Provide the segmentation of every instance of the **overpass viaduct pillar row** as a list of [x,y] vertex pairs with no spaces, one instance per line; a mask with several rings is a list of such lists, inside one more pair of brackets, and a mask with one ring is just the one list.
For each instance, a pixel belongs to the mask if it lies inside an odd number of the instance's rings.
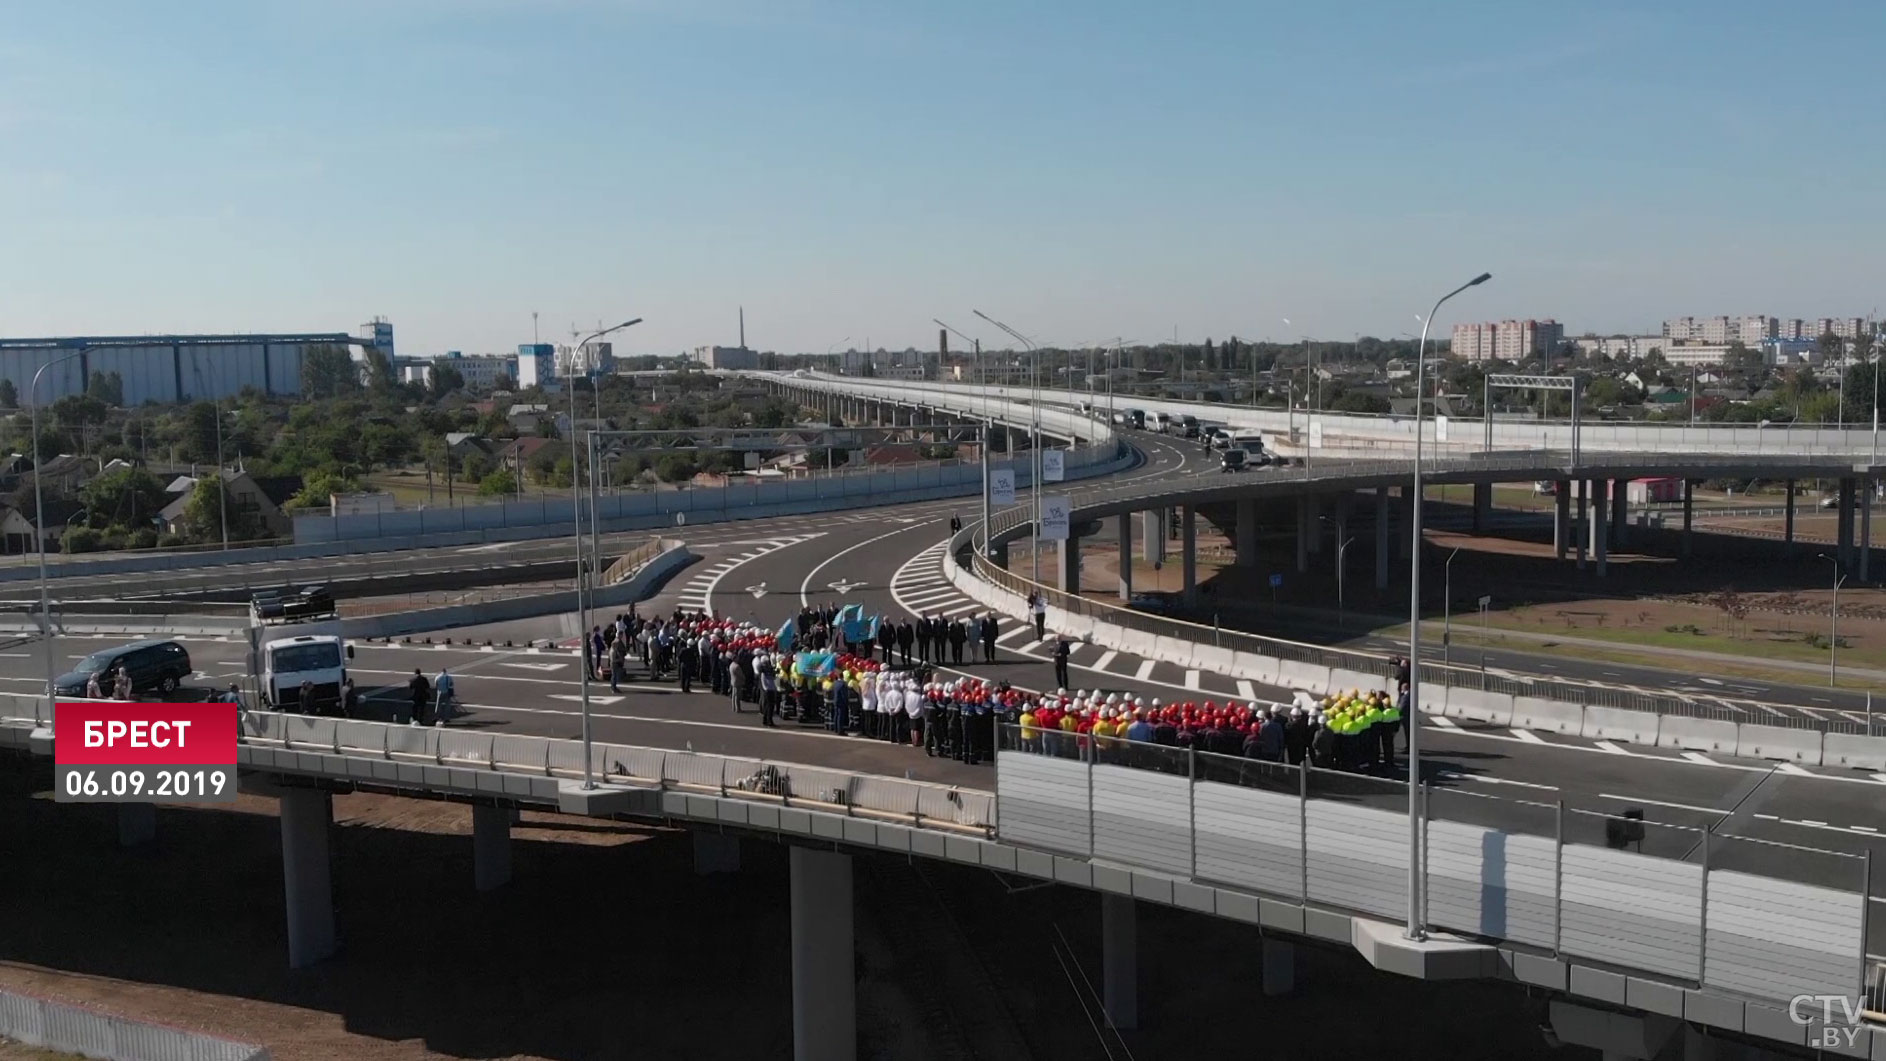
[[1131,601],[1133,590],[1132,513],[1122,513],[1116,517],[1119,555],[1118,560],[1118,591],[1119,599],[1126,603]]
[[1576,570],[1581,572],[1585,570],[1588,544],[1587,522],[1590,485],[1588,481],[1580,480],[1575,483],[1567,482],[1567,489],[1576,484],[1578,488],[1578,495],[1576,501],[1576,516],[1572,529],[1572,536],[1575,544],[1576,556]]
[[1555,508],[1553,528],[1554,557],[1556,561],[1563,561],[1566,557],[1570,535],[1570,483],[1566,480],[1560,480],[1555,483]]
[[1375,589],[1384,590],[1388,587],[1390,550],[1389,529],[1389,487],[1376,487],[1374,520],[1375,536]]
[[335,919],[330,872],[329,836],[332,820],[331,794],[317,789],[286,789],[280,798],[280,819],[290,968],[307,968],[331,956],[336,950]]
[[[1681,551],[1681,557],[1687,559],[1691,556],[1692,548],[1694,480],[1685,479],[1683,485],[1683,505]],[[1792,528],[1793,494],[1792,480],[1790,481],[1788,503],[1790,537]]]
[[1854,558],[1854,536],[1853,517],[1855,502],[1855,480],[1850,477],[1839,479],[1838,496],[1838,516],[1837,555],[1843,566],[1851,565]]
[[1189,606],[1196,603],[1197,596],[1196,535],[1196,507],[1188,504],[1182,507],[1181,516],[1182,586],[1182,600]]
[[152,842],[155,838],[156,825],[155,806],[149,803],[123,803],[116,806],[116,819],[119,846],[127,848],[138,847]]
[[1104,892],[1101,896],[1103,967],[1103,1007],[1108,1017],[1117,1028],[1128,1030],[1137,1028],[1137,988],[1136,901],[1133,897]]
[[1168,534],[1167,525],[1168,512],[1164,509],[1149,509],[1142,513],[1143,556],[1148,565],[1162,564],[1165,558]]
[[1236,565],[1243,568],[1255,568],[1258,564],[1257,533],[1257,505],[1255,497],[1237,500],[1235,512],[1236,527],[1235,534]]
[[508,883],[512,876],[511,826],[514,816],[509,808],[474,804],[472,809],[473,829],[474,884],[477,891],[491,891]]
[[1412,529],[1414,521],[1414,493],[1411,487],[1404,486],[1400,488],[1402,506],[1401,511],[1401,520],[1397,527],[1397,536],[1400,542],[1401,557],[1402,561],[1410,561],[1413,556],[1413,542]]
[[852,860],[850,855],[795,846],[789,853],[793,1029],[795,1061],[855,1061],[857,1052]]
[[1472,531],[1477,536],[1486,533],[1489,528],[1493,496],[1493,484],[1489,482],[1476,482],[1472,488]]

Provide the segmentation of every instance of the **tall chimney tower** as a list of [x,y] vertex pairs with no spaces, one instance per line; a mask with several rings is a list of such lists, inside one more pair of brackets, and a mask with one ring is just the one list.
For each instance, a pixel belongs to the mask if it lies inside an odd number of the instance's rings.
[[742,305],[739,309],[739,347],[744,350],[746,346],[744,335],[744,310]]

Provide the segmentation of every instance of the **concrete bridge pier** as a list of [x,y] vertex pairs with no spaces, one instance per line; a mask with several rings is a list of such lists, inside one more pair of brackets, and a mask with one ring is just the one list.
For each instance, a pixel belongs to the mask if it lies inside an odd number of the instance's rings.
[[[1683,485],[1683,507],[1681,549],[1681,557],[1688,560],[1692,555],[1694,500],[1694,480],[1685,479]],[[1789,497],[1790,529],[1793,503],[1792,484],[1790,484]]]
[[1308,514],[1305,525],[1308,542],[1308,552],[1310,556],[1321,556],[1323,541],[1322,517],[1325,499],[1317,495],[1306,495],[1307,509]]
[[1142,512],[1143,551],[1144,561],[1151,565],[1161,565],[1165,559],[1169,533],[1169,509],[1151,509]]
[[330,867],[329,836],[332,820],[331,793],[313,788],[285,788],[280,798],[280,821],[290,968],[307,968],[331,956],[336,951],[336,927]]
[[[1796,480],[1790,479],[1785,482],[1786,496],[1784,511],[1784,554],[1790,555],[1794,554],[1796,509]],[[1686,482],[1686,532],[1689,507],[1689,495]]]
[[1876,491],[1872,479],[1862,481],[1859,502],[1861,506],[1858,555],[1859,577],[1862,582],[1870,581],[1869,575],[1871,546],[1870,537],[1871,512]]
[[1401,517],[1397,529],[1400,542],[1400,557],[1405,563],[1413,558],[1414,540],[1412,530],[1414,522],[1414,492],[1411,487],[1400,487],[1401,503]]
[[1610,482],[1611,531],[1611,547],[1622,548],[1626,546],[1628,535],[1627,527],[1628,491],[1629,481],[1624,479],[1615,479]]
[[1257,505],[1254,497],[1237,500],[1235,510],[1236,528],[1235,533],[1236,565],[1243,568],[1253,568],[1258,566],[1257,527]]
[[1596,576],[1602,578],[1606,573],[1610,526],[1607,516],[1607,497],[1602,480],[1590,482],[1593,508],[1590,529],[1591,545]]
[[509,883],[512,877],[511,827],[514,817],[511,808],[475,804],[472,809],[473,829],[474,884],[477,891],[490,891]]
[[1389,518],[1390,508],[1388,487],[1376,487],[1375,492],[1375,511],[1374,515],[1375,533],[1375,587],[1378,591],[1387,589],[1389,579],[1390,537]]
[[1186,505],[1181,508],[1182,600],[1189,608],[1197,602],[1196,534],[1196,506]]
[[792,989],[794,1058],[798,1061],[853,1061],[857,1055],[855,963],[852,859],[847,854],[795,846],[789,853]]
[[1489,529],[1493,497],[1493,484],[1489,482],[1479,482],[1472,485],[1472,532],[1477,536],[1484,534]]
[[1132,513],[1123,513],[1116,517],[1119,553],[1118,562],[1118,594],[1121,601],[1130,602],[1133,591]]
[[1137,1027],[1136,901],[1134,897],[1102,892],[1101,897],[1103,990],[1103,1008],[1108,1018],[1117,1029],[1129,1030]]
[[1572,531],[1576,552],[1576,570],[1581,572],[1585,571],[1589,536],[1588,529],[1588,508],[1591,485],[1588,480],[1579,480],[1574,483],[1567,482],[1567,488],[1575,484],[1578,488],[1578,495],[1576,501],[1576,517]]
[[1080,594],[1080,540],[1070,531],[1069,536],[1057,543],[1055,568],[1056,578],[1056,588],[1065,594],[1076,595]]
[[1555,511],[1553,529],[1554,559],[1562,562],[1566,557],[1571,531],[1569,524],[1570,520],[1570,485],[1568,480],[1558,480],[1555,484]]
[[1838,512],[1837,558],[1843,568],[1850,567],[1854,561],[1854,522],[1853,517],[1856,499],[1855,480],[1849,476],[1838,481]]
[[154,805],[149,803],[123,803],[116,806],[116,818],[119,846],[129,848],[141,846],[152,842],[155,838],[156,821]]

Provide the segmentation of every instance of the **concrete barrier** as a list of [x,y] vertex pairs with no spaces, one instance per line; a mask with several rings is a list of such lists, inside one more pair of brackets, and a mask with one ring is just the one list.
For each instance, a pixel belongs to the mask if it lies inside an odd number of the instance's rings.
[[1278,685],[1294,690],[1305,690],[1321,696],[1330,688],[1330,669],[1324,666],[1288,660],[1280,660]]
[[1621,740],[1633,743],[1653,746],[1657,743],[1659,716],[1653,713],[1587,705],[1583,713],[1584,717],[1582,735],[1585,739]]
[[1230,676],[1234,668],[1234,653],[1229,649],[1202,645],[1195,648],[1193,654],[1194,666],[1203,671],[1215,674]]
[[1190,643],[1179,638],[1162,636],[1155,636],[1151,654],[1151,658],[1181,666],[1190,666],[1193,647]]
[[1259,683],[1275,686],[1281,684],[1279,677],[1279,661],[1273,658],[1252,653],[1234,652],[1232,670],[1233,676]]
[[1739,738],[1739,726],[1727,720],[1703,719],[1671,715],[1662,717],[1658,735],[1658,746],[1703,752],[1717,752],[1732,755],[1736,754]]
[[1330,692],[1340,691],[1345,693],[1351,690],[1358,690],[1365,694],[1372,691],[1382,691],[1393,683],[1393,679],[1351,669],[1330,667],[1328,683]]
[[1429,713],[1439,713],[1447,717],[1472,720],[1504,727],[1513,727],[1514,703],[1509,695],[1459,687],[1439,687],[1423,682],[1423,702]]
[[1844,767],[1874,771],[1886,771],[1886,738],[1862,736],[1829,732],[1823,738],[1823,765]]
[[1823,754],[1822,736],[1818,731],[1754,724],[1741,724],[1738,728],[1737,755],[1741,757],[1786,761],[1817,765],[1821,763]]
[[1514,696],[1511,725],[1515,729],[1538,730],[1569,735],[1581,735],[1584,725],[1584,708],[1580,705],[1527,696]]

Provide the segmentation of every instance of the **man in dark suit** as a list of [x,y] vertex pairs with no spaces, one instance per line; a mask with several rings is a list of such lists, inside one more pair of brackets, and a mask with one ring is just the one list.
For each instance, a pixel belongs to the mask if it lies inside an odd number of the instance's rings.
[[999,634],[998,622],[993,612],[989,612],[982,618],[980,625],[980,632],[983,649],[983,662],[994,662],[996,645]]
[[915,639],[915,629],[912,623],[907,619],[899,624],[897,641],[903,664],[907,666],[912,663],[912,650]]
[[969,631],[967,621],[961,617],[948,623],[948,639],[950,644],[952,661],[954,665],[962,665],[963,659],[964,647],[969,638]]

